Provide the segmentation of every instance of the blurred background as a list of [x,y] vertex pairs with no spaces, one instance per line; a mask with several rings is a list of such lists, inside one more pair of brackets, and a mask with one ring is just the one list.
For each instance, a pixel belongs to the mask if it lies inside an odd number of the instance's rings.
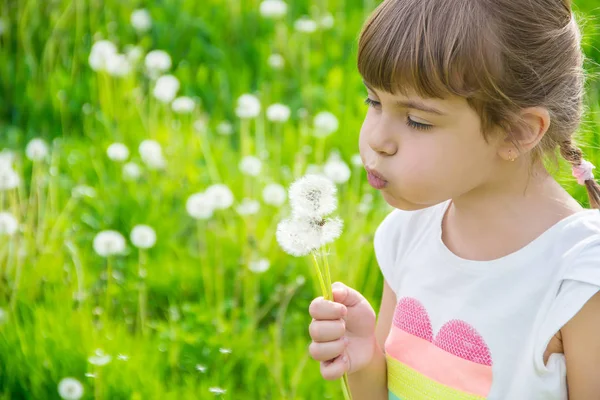
[[[357,37],[363,21],[379,2],[372,0],[203,0],[160,0],[151,2],[104,0],[0,0],[0,399],[341,399],[341,383],[322,380],[318,363],[308,355],[309,303],[322,292],[309,257],[295,258],[283,252],[275,239],[276,224],[291,213],[286,197],[289,184],[309,171],[325,174],[337,184],[339,204],[336,214],[345,221],[344,233],[329,249],[332,281],[339,280],[361,291],[378,311],[383,281],[373,255],[372,240],[376,226],[391,209],[368,184],[357,151],[358,134],[366,109],[366,92],[356,68]],[[596,78],[588,80],[586,99],[588,109],[578,137],[588,159],[599,166],[600,84]],[[584,31],[583,43],[589,74],[599,73],[591,61],[600,62],[599,0],[575,0],[574,8]],[[554,172],[569,191],[587,207],[587,196],[564,165]]]

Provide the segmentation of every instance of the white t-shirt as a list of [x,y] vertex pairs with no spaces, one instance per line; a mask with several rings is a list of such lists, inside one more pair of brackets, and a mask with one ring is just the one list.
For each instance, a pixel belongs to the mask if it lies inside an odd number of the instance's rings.
[[377,228],[374,238],[375,254],[385,279],[396,294],[397,302],[391,329],[385,342],[390,400],[460,400],[464,399],[515,400],[567,400],[565,356],[553,353],[545,366],[542,356],[551,338],[600,288],[600,211],[585,210],[560,221],[523,248],[502,258],[489,261],[474,261],[461,258],[447,248],[441,238],[443,216],[451,201],[447,201],[438,205],[417,211],[393,210]]

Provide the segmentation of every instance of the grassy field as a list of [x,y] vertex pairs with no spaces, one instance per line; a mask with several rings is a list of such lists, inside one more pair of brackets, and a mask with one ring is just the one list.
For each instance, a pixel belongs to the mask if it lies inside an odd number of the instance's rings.
[[[291,212],[279,196],[296,179],[308,171],[323,170],[338,181],[339,215],[345,222],[343,235],[329,248],[332,277],[360,290],[378,310],[382,282],[372,249],[373,230],[390,209],[366,182],[362,166],[354,160],[366,93],[356,69],[356,41],[362,22],[378,2],[371,0],[290,0],[283,16],[268,18],[261,15],[259,0],[163,0],[145,3],[108,0],[0,0],[0,151],[0,233],[0,399],[57,399],[71,387],[71,398],[102,399],[341,399],[341,383],[324,381],[308,352],[309,302],[321,292],[309,257],[295,258],[283,253],[274,237],[277,223]],[[590,79],[587,99],[589,108],[580,135],[588,159],[599,166],[600,84]],[[600,6],[596,0],[578,0],[575,11],[585,19],[584,49],[589,59],[600,63]],[[199,194],[210,188],[221,191],[221,207],[208,219]],[[574,182],[567,167],[556,174],[581,202],[587,204],[585,191]],[[225,183],[233,197],[217,185]],[[600,72],[589,62],[589,72]],[[82,387],[63,378],[75,378]]]

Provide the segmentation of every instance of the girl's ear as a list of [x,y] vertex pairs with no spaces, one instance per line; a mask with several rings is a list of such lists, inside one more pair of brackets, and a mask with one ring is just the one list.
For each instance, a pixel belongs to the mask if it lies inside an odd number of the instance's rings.
[[540,142],[550,126],[550,115],[548,110],[543,107],[532,107],[524,109],[521,113],[521,119],[519,123],[515,125],[510,137],[506,138],[499,148],[498,153],[501,157],[507,160],[511,160],[532,150]]

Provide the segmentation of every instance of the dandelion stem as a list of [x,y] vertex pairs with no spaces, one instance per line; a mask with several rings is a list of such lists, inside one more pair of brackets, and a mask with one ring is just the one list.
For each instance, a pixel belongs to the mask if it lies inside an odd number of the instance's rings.
[[327,291],[319,265],[317,257],[315,253],[316,252],[311,252],[312,256],[312,257],[319,281],[324,298],[327,294]]
[[[207,306],[212,306],[213,300],[212,286],[211,281],[210,270],[210,266],[206,265],[199,266],[202,272],[204,289],[206,302]],[[198,241],[199,259],[202,252],[202,242],[203,232],[201,220],[197,220],[196,226],[197,228],[197,237]],[[206,233],[206,230],[204,230],[204,237]]]
[[111,286],[110,286],[112,271],[112,265],[111,258],[109,255],[107,258],[107,266],[106,287],[105,308],[105,314],[108,319],[108,317],[110,304],[110,292]]
[[145,264],[145,254],[143,249],[139,249],[138,277],[140,278],[138,299],[139,305],[138,305],[140,328],[142,335],[145,336],[146,332],[146,306],[147,298],[145,278],[145,273],[143,272]]

